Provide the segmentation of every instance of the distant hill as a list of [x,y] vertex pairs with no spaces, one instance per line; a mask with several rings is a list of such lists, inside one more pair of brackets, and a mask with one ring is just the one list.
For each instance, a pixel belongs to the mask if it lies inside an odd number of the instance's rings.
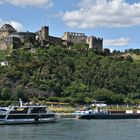
[[127,57],[125,56],[131,56],[132,57],[134,61],[139,62],[140,62],[140,55],[138,54],[133,53],[129,52],[130,53],[126,53],[121,56]]

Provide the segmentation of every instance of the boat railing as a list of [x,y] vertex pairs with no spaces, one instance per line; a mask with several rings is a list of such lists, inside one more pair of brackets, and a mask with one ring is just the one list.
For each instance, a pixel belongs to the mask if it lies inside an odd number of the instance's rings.
[[9,107],[9,109],[6,113],[5,120],[7,120],[10,113],[13,108],[12,106],[10,109]]

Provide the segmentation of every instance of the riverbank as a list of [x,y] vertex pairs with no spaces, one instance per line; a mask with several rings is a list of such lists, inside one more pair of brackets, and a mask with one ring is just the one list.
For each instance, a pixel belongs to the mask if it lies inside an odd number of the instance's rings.
[[[53,106],[49,106],[48,109],[56,113],[57,114],[59,118],[76,118],[76,115],[73,113],[77,110],[83,110],[85,109],[84,106],[81,106],[77,108],[75,108],[71,106],[59,107],[61,106],[57,107],[59,106],[56,107],[56,106],[51,107]],[[113,105],[105,107],[103,109],[113,113],[124,113],[122,114],[129,113],[133,113],[135,114],[140,112],[140,110],[139,106],[135,106],[123,105]]]
[[60,118],[72,119],[76,118],[76,115],[74,113],[56,113],[59,119]]
[[48,109],[56,113],[72,113],[76,111],[76,108],[72,107],[54,107],[48,106]]

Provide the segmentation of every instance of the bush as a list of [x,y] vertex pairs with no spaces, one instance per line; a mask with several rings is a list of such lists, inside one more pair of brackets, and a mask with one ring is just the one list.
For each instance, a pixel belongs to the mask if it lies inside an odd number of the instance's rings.
[[70,103],[71,101],[71,97],[67,97],[63,98],[63,97],[58,100],[61,102],[66,103]]
[[56,97],[48,97],[48,101],[53,102],[59,102],[59,99]]
[[131,62],[133,62],[133,60],[132,56],[128,55],[129,56],[126,56],[125,60]]

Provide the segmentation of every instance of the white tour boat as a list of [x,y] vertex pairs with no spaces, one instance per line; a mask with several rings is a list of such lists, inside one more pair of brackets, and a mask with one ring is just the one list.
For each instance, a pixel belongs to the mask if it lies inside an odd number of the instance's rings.
[[56,117],[55,113],[52,112],[47,109],[47,106],[39,105],[23,105],[22,101],[20,99],[20,105],[18,106],[14,106],[12,105],[8,107],[1,107],[0,110],[0,124],[25,124],[40,123],[55,122],[57,117]]

